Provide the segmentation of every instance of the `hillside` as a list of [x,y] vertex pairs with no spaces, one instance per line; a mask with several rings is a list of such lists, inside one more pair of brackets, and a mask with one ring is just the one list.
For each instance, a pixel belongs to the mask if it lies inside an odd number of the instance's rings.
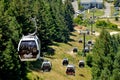
[[[92,58],[91,62],[87,62],[89,63],[93,63],[98,66],[92,66],[92,68],[89,68],[86,64],[84,68],[79,68],[78,65],[79,60],[83,60],[83,57],[81,56],[83,47],[83,43],[78,43],[78,40],[83,39],[83,35],[79,35],[79,33],[80,27],[77,27],[73,28],[73,24],[75,25],[77,24],[86,26],[90,31],[91,25],[89,24],[94,22],[89,19],[89,14],[87,14],[86,19],[82,15],[78,16],[74,22],[73,20],[74,16],[73,16],[75,12],[74,11],[72,6],[70,2],[74,0],[68,0],[64,3],[60,0],[8,0],[10,1],[5,0],[1,0],[0,3],[0,57],[0,80],[34,80],[87,80],[91,80],[89,79],[93,78],[96,80],[102,80],[100,79],[111,80],[107,78],[113,77],[110,79],[112,80],[116,80],[120,79],[120,75],[117,73],[120,73],[119,69],[120,67],[119,61],[120,57],[120,50],[118,46],[119,46],[120,42],[120,35],[116,36],[110,36],[109,33],[111,31],[111,35],[120,33],[120,29],[118,29],[117,29],[116,25],[108,24],[110,23],[103,24],[102,22],[100,27],[93,25],[93,30],[95,30],[96,35],[87,35],[86,37],[86,41],[91,40],[98,42],[94,51],[89,53]],[[29,34],[34,32],[34,30],[37,31],[36,35],[37,35],[41,42],[41,48],[37,48],[37,52],[40,51],[43,53],[45,52],[43,59],[48,60],[52,62],[52,70],[49,72],[42,72],[40,69],[42,60],[33,61],[27,61],[23,62],[19,59],[22,59],[18,56],[21,55],[20,50],[19,42],[22,40],[22,36],[25,35],[29,35]],[[65,74],[66,66],[63,66],[62,63],[63,58],[68,58],[70,62],[70,64],[74,64],[76,68],[76,75],[74,76],[69,76]],[[112,19],[106,18],[98,20],[105,20],[109,22],[109,21],[118,25],[118,28],[120,27],[120,23],[119,18]],[[25,50],[24,55],[29,54],[31,54],[31,48],[27,48],[31,46],[26,45],[29,46],[25,49],[22,49],[23,51]],[[99,10],[94,10],[96,11],[94,15],[97,17],[99,15],[103,15],[103,10],[99,12]],[[80,54],[74,53],[72,51],[74,47],[78,47],[79,53]],[[101,32],[101,27],[102,28],[104,28],[105,26],[108,31],[108,32],[106,31]],[[100,32],[102,33],[102,35],[98,41],[97,41],[96,36],[99,36]],[[39,44],[38,39],[36,44],[40,45]],[[91,12],[91,17],[93,12],[89,11]],[[34,26],[38,26],[36,28],[36,30]],[[86,60],[86,57],[84,57],[84,60]],[[98,53],[100,53],[100,57],[99,55]],[[98,54],[97,58],[96,54]]]
[[[43,72],[39,69],[36,71],[33,70],[30,74],[29,72],[28,75],[29,79],[33,79],[32,80],[36,78],[37,80],[39,76],[39,78],[40,80],[44,79],[42,80],[56,80],[54,79],[59,80],[90,80],[91,78],[91,73],[90,69],[86,64],[85,68],[79,68],[78,65],[78,61],[83,59],[83,57],[77,54],[72,52],[72,49],[75,47],[77,47],[81,53],[82,47],[83,46],[82,43],[78,43],[78,40],[84,36],[80,35],[79,34],[77,31],[73,31],[75,32],[72,32],[70,37],[71,39],[67,44],[63,43],[55,43],[57,42],[53,43],[56,45],[49,46],[55,50],[55,54],[52,56],[45,56],[45,59],[50,60],[52,63],[52,70],[49,72]],[[65,70],[66,70],[66,66],[63,66],[62,63],[62,59],[64,58],[67,57],[69,59],[70,63],[70,64],[74,64],[76,68],[76,75],[74,76],[70,76],[66,75]],[[88,40],[90,37],[91,36],[87,36]]]

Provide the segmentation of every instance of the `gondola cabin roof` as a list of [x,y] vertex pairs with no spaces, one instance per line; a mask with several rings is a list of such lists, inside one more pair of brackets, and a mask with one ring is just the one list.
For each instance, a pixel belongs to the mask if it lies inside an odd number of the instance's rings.
[[51,66],[52,65],[50,61],[45,61],[42,63],[42,67],[44,64],[49,64]]
[[75,68],[75,66],[71,64],[67,65],[67,69],[68,68],[70,67]]
[[64,58],[63,60],[68,60],[68,58]]
[[39,38],[36,36],[26,35],[28,36],[24,36],[23,35],[22,40],[34,40]]
[[79,62],[84,62],[84,60],[80,60]]
[[43,62],[43,66],[45,64],[50,64],[51,66],[51,63],[49,62]]

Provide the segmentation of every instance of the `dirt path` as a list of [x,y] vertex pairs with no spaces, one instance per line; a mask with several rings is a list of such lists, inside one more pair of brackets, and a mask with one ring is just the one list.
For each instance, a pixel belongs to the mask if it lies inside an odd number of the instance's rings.
[[119,34],[120,32],[116,31],[112,31],[114,32],[110,32],[110,35]]
[[105,6],[106,8],[104,10],[104,15],[101,17],[106,17],[110,16],[111,10],[110,5],[111,7],[110,3],[106,2],[105,1]]

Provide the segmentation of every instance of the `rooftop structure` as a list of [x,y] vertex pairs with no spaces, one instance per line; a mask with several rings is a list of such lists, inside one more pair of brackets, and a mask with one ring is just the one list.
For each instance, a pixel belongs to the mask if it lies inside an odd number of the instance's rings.
[[100,9],[103,8],[103,0],[81,0],[80,3],[84,8],[84,9],[88,9],[93,8],[95,7]]

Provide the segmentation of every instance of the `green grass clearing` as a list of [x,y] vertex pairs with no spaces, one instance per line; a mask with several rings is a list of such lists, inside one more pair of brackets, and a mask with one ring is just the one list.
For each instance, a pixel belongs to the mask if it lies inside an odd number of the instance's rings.
[[[97,9],[97,7],[94,11],[94,16],[98,16],[96,17],[104,15],[104,9]],[[93,17],[93,12],[90,8],[88,11],[87,9],[85,13],[87,18],[91,17],[92,15]]]

